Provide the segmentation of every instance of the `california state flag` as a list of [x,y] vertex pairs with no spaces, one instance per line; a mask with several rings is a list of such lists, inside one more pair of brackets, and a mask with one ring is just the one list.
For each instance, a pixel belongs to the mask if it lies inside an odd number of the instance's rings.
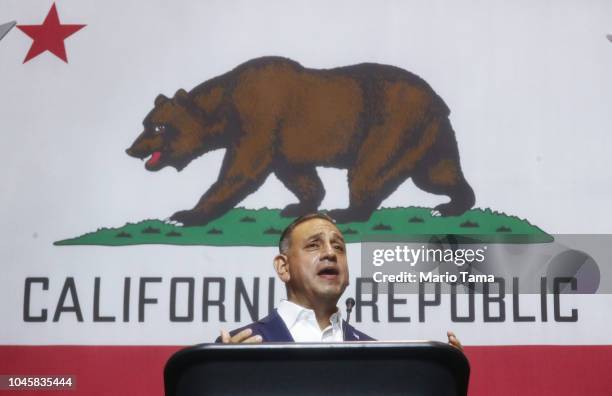
[[[74,378],[74,395],[163,395],[163,366],[180,347],[213,341],[222,329],[234,329],[268,314],[286,294],[272,267],[280,232],[300,210],[322,210],[346,218],[338,224],[348,243],[350,285],[340,301],[353,295],[359,303],[350,324],[380,340],[446,340],[446,330],[453,330],[464,345],[471,367],[469,395],[608,395],[612,393],[611,271],[612,127],[612,3],[607,1],[517,2],[194,1],[168,2],[65,0],[4,0],[0,20],[0,103],[2,126],[0,265],[0,376],[61,376]],[[536,288],[518,290],[510,277],[503,292],[421,295],[372,289],[372,268],[363,240],[431,233],[502,236],[504,257],[522,254],[521,245],[508,243],[513,235],[530,235],[533,246],[561,254],[559,247],[588,256],[575,270],[576,278],[593,280],[586,289],[569,281],[556,295],[538,287],[540,277],[520,278],[521,287],[533,281]],[[276,69],[264,80],[249,79],[246,70],[264,70],[260,58],[273,56],[291,66],[284,75]],[[248,140],[249,125],[260,125],[261,134]],[[410,86],[394,88],[392,74]]]

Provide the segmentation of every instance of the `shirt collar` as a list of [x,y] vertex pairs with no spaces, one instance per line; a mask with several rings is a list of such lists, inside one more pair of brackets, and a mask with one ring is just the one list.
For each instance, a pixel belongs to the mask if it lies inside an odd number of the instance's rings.
[[[299,320],[310,320],[317,324],[315,312],[313,310],[303,307],[300,305],[285,299],[282,299],[277,308],[277,311],[286,324],[289,329]],[[338,308],[335,313],[330,316],[330,323],[333,328],[341,327],[342,313]]]

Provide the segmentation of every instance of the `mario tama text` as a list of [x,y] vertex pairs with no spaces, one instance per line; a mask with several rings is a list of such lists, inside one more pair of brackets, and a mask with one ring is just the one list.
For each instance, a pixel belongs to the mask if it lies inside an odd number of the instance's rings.
[[395,274],[386,274],[381,271],[377,271],[373,273],[372,279],[378,283],[384,283],[388,282],[395,283],[438,283],[451,284],[460,283],[464,284],[471,283],[491,283],[495,282],[495,276],[490,274],[472,274],[466,271],[461,271],[456,274],[448,272],[441,274],[432,272],[420,271],[415,273],[409,272],[402,272]]
[[523,243],[522,238],[512,243],[507,241],[479,242],[473,237],[469,238],[462,237],[430,238],[424,242],[366,242],[361,244],[361,276],[372,278],[384,292],[392,284],[402,293],[419,293],[420,283],[432,283],[440,285],[443,293],[452,292],[451,286],[460,285],[474,289],[478,292],[485,292],[485,288],[495,288],[498,283],[512,284],[517,278],[521,287],[521,293],[539,294],[541,288],[540,279],[547,278],[549,283],[548,290],[554,289],[554,279],[575,278],[578,286],[576,293],[581,294],[609,293],[612,289],[612,272],[608,271],[608,266],[601,266],[597,262],[608,262],[612,256],[607,246],[612,246],[607,239],[589,237],[585,241],[575,238],[557,239],[553,242],[541,243]]
[[[436,283],[447,284],[490,283],[495,282],[494,274],[474,273],[471,269],[486,262],[487,246],[466,247],[448,246],[427,246],[423,244],[398,244],[380,243],[371,245],[365,249],[365,256],[370,258],[369,263],[363,263],[373,270],[366,271],[376,283]],[[443,270],[450,267],[450,270]]]
[[[41,324],[120,323],[136,323],[165,321],[187,323],[241,323],[253,321],[270,314],[281,298],[285,298],[284,285],[274,277],[167,277],[157,276],[135,277],[63,277],[57,276],[25,277],[23,284],[23,294],[14,300],[22,302],[22,320],[34,326]],[[416,294],[402,294],[392,282],[384,292],[381,285],[368,277],[351,278],[352,288],[346,293],[356,299],[354,321],[372,323],[423,322],[446,315],[451,322],[578,322],[580,307],[572,297],[578,286],[577,278],[541,278],[538,294],[523,294],[520,278],[514,278],[508,282],[498,278],[492,285],[486,284],[479,292],[471,285],[450,285],[450,293],[442,293],[441,283],[420,283]]]

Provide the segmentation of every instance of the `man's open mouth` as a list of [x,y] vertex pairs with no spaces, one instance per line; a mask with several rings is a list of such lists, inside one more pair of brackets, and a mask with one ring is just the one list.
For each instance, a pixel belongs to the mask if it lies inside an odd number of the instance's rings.
[[336,278],[339,274],[339,270],[335,267],[325,267],[318,272],[317,275],[326,279],[331,279]]

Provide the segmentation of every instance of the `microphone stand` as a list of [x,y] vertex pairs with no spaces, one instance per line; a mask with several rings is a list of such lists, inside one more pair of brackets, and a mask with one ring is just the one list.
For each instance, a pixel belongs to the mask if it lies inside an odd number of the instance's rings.
[[343,326],[342,331],[343,342],[344,341],[346,341],[346,329],[348,326],[350,319],[350,315],[354,306],[356,302],[353,298],[349,297],[350,298],[347,298],[345,302],[346,306],[346,311],[347,315],[346,326]]

